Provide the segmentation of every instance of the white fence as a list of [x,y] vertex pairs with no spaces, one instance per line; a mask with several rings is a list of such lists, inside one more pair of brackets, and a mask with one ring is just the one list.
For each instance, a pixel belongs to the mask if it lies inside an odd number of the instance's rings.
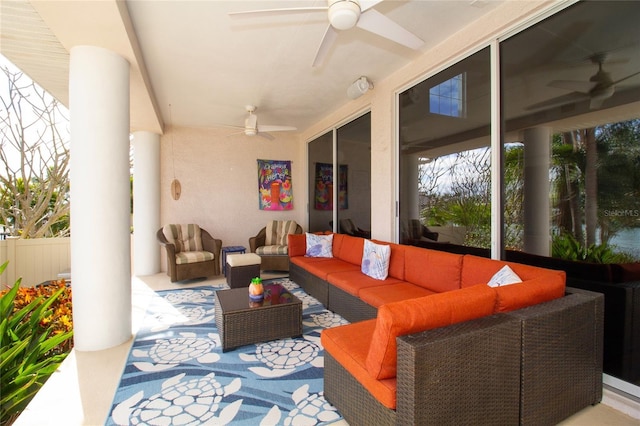
[[56,238],[22,239],[9,237],[5,240],[0,241],[0,265],[9,260],[7,268],[0,278],[0,284],[4,289],[6,285],[12,286],[18,278],[22,277],[21,287],[30,287],[48,280],[57,279],[58,274],[69,270],[71,265],[70,246],[70,238]]

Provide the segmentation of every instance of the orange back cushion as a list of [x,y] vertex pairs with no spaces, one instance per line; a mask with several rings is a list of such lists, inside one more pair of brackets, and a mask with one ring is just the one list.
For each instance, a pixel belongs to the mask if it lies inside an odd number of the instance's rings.
[[[363,253],[364,242],[363,238],[346,235],[344,234],[334,234],[333,256],[350,263],[357,265],[361,265]],[[340,235],[338,244],[335,243],[335,238]]]
[[558,298],[564,295],[566,283],[566,272],[511,262],[507,262],[469,255],[465,255],[463,261],[461,284],[463,288],[487,283],[504,265],[508,265],[524,282],[496,288],[497,295],[495,312],[507,312]]
[[288,246],[288,253],[289,257],[304,256],[306,252],[306,236],[303,232],[303,234],[289,234],[287,238],[288,238],[287,242]]
[[480,285],[475,287],[431,295],[419,298],[385,304],[379,308],[375,328],[366,362],[366,366],[370,375],[378,380],[396,377],[397,371],[397,350],[396,337],[445,326],[493,314],[496,295],[495,290],[487,286]]
[[404,280],[423,287],[435,292],[442,292],[460,289],[460,277],[462,266],[462,255],[410,246],[405,246],[405,275]]
[[531,279],[521,283],[497,287],[494,288],[497,294],[495,312],[508,312],[559,298],[563,296],[565,292],[566,282],[566,276],[564,271],[552,271],[552,274],[545,274],[537,278]]
[[389,277],[398,278],[396,279],[404,280],[405,278],[404,274],[405,262],[405,246],[403,245],[376,240],[371,240],[378,244],[383,244],[391,246],[391,251],[389,268],[388,273]]
[[343,241],[345,234],[335,233],[333,235],[333,243],[332,252],[334,257],[339,257],[338,255],[342,246]]
[[480,284],[486,284],[504,265],[508,265],[523,281],[525,281],[545,275],[549,274],[553,275],[559,271],[517,263],[495,260],[487,258],[470,255],[464,255],[462,264],[461,285],[463,288]]

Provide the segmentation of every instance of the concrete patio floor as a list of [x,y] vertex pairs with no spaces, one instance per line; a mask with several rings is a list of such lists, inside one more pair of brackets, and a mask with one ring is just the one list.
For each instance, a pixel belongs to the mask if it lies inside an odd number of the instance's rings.
[[[18,426],[75,425],[100,425],[104,424],[133,340],[130,340],[116,347],[101,351],[90,352],[72,351],[60,368],[47,382],[31,403],[14,424]],[[640,424],[640,403],[620,397],[605,387],[602,403],[585,409],[561,423],[561,425],[592,426],[612,425],[621,426],[636,426]],[[225,278],[221,276],[205,280],[194,280],[187,283],[171,283],[166,274],[160,273],[155,275],[132,278],[132,327],[134,334],[143,318],[152,293],[158,290],[195,287],[224,282]],[[263,278],[274,278],[282,276],[281,274],[262,273]],[[632,413],[632,417],[624,413]]]

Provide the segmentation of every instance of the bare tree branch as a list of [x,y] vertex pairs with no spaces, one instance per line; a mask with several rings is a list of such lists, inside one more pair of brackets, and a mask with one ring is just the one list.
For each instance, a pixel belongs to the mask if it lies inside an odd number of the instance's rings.
[[0,75],[6,82],[6,89],[0,92],[0,99],[2,106],[0,113],[0,133],[2,137],[0,159],[0,203],[2,208],[0,214],[0,223],[6,226],[11,235],[27,238],[37,238],[69,235],[69,176],[68,119],[66,110],[53,98],[20,72],[14,72],[4,66]]

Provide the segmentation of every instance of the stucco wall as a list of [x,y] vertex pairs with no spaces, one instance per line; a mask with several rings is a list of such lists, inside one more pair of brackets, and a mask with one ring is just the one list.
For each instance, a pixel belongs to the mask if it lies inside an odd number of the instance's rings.
[[[161,223],[197,223],[217,238],[221,239],[224,245],[241,245],[248,248],[248,239],[256,234],[271,219],[292,219],[304,226],[306,218],[305,210],[306,202],[305,152],[297,137],[283,132],[273,134],[275,140],[268,140],[260,136],[248,137],[243,134],[230,136],[236,130],[225,128],[189,128],[178,127],[167,129],[161,140]],[[258,210],[258,184],[257,159],[292,160],[293,210],[279,212]],[[176,201],[171,197],[170,186],[175,174],[182,187],[181,197]],[[163,252],[162,270],[166,270]]]

